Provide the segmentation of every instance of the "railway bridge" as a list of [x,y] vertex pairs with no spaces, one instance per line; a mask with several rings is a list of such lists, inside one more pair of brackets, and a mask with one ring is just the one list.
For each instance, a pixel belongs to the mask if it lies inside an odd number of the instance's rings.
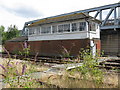
[[[120,3],[114,3],[116,4],[111,4],[98,7],[88,9],[84,10],[77,11],[69,13],[59,15],[50,17],[47,18],[59,17],[58,16],[70,15],[76,13],[74,14],[79,13],[85,13],[101,21],[100,27],[101,43],[101,50],[105,52],[104,53],[105,55],[120,56]],[[26,31],[25,27],[28,25],[38,21],[42,19],[36,19],[38,20],[28,21],[30,22],[25,22],[24,29],[23,27],[22,35],[25,36],[27,35],[27,31]]]

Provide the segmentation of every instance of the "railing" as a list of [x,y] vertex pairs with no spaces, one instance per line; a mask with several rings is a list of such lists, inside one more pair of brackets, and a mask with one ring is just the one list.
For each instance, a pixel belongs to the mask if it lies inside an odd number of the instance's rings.
[[[110,19],[106,21],[106,23],[102,26],[101,24],[100,28],[101,30],[105,29],[103,30],[108,29],[115,29],[120,28],[120,18],[118,19],[116,19],[116,22],[114,19]],[[102,24],[104,21],[103,19]]]
[[[115,25],[120,25],[120,19],[116,19],[116,24],[114,19],[109,19],[111,20],[107,20],[104,26],[108,26]],[[102,22],[103,22],[103,21],[102,20]]]

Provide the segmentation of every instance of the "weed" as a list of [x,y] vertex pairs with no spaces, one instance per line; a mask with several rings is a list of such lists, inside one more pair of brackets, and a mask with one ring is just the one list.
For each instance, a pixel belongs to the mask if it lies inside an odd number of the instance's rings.
[[80,72],[81,76],[80,78],[82,78],[86,80],[87,79],[91,79],[97,84],[101,84],[103,80],[102,81],[103,77],[103,72],[97,67],[95,67],[99,65],[98,60],[98,56],[100,55],[96,53],[96,57],[95,55],[94,58],[90,50],[90,49],[82,49],[81,53],[80,51],[80,56],[83,60],[83,62],[82,66],[81,66],[75,69],[78,70]]
[[[30,78],[28,74],[36,71],[35,67],[33,66],[36,66],[31,64],[33,63],[27,62],[29,63],[25,62],[21,62],[23,63],[17,62],[15,63],[16,60],[12,61],[14,60],[12,59],[9,52],[4,48],[4,49],[7,53],[9,57],[6,61],[6,63],[4,60],[4,64],[0,64],[0,66],[3,70],[3,73],[0,74],[1,75],[4,77],[3,82],[8,84],[9,87],[13,88],[17,87],[18,88],[24,87],[22,88],[27,88],[31,87],[29,88],[33,87],[33,85],[36,87],[40,87],[36,81],[37,80],[33,80],[31,77]],[[21,52],[23,56],[24,54],[26,59],[29,55],[29,53],[30,47],[29,46],[23,49],[24,52]],[[32,84],[34,83],[37,85]],[[37,57],[36,55],[35,59]],[[28,67],[29,65],[29,69]],[[26,75],[28,76],[25,76]]]

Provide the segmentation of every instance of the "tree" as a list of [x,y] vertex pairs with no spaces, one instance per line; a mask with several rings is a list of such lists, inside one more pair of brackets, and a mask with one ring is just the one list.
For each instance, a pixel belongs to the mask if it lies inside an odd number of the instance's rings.
[[11,25],[9,26],[7,31],[5,33],[5,29],[4,26],[1,25],[0,28],[0,42],[1,40],[0,44],[4,44],[5,42],[6,41],[16,37],[20,36],[20,32],[16,26],[14,24],[13,26]]
[[0,46],[5,39],[5,34],[4,30],[5,30],[4,26],[1,25],[0,28]]
[[9,40],[16,37],[20,36],[20,34],[18,33],[20,33],[18,29],[15,25],[12,26],[11,24],[9,28],[8,26],[8,29],[6,33],[7,35],[6,36],[7,40]]
[[0,33],[4,32],[4,28],[5,30],[4,26],[1,25],[0,28]]

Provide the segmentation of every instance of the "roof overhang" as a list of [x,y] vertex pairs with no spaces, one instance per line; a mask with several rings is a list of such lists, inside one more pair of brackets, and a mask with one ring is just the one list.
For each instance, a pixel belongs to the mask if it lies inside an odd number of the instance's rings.
[[28,27],[40,25],[53,23],[60,22],[69,21],[73,20],[84,19],[94,21],[98,23],[100,23],[100,21],[92,17],[87,14],[83,13],[75,13],[73,14],[60,16],[49,18],[40,19],[40,20],[33,23],[27,26],[30,26]]

